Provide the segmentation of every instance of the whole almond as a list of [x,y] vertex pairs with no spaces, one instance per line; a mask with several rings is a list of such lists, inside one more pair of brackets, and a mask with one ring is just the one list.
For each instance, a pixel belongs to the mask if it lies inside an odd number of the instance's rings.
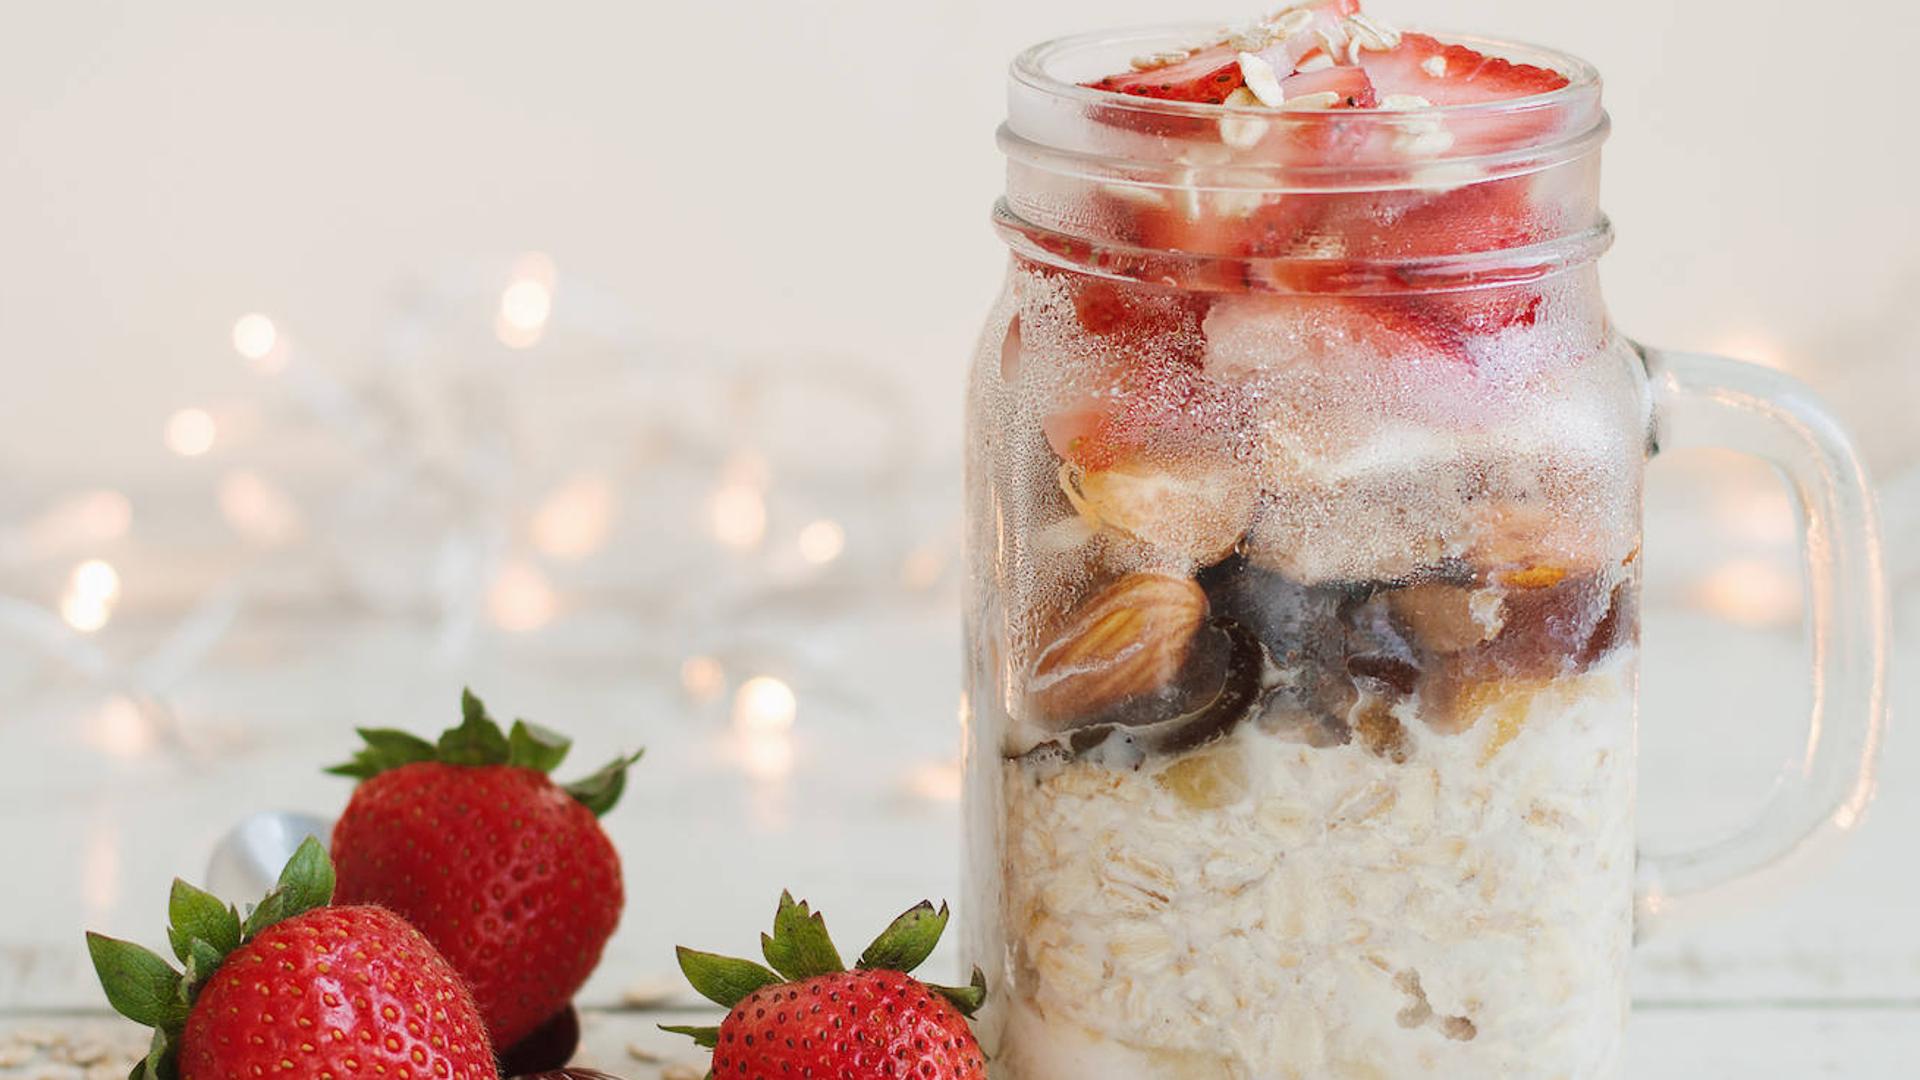
[[1093,716],[1134,696],[1154,692],[1170,683],[1185,663],[1195,634],[1207,616],[1208,602],[1202,589],[1191,580],[1152,573],[1137,573],[1123,577],[1088,597],[1069,615],[1064,628],[1036,658],[1029,684],[1030,698],[1041,719],[1059,728]]

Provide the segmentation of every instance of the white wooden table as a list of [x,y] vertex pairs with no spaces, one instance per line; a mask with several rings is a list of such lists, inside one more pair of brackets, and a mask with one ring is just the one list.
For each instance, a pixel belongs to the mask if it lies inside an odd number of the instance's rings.
[[[1630,1025],[1626,1076],[1634,1080],[1905,1080],[1915,1076],[1920,1046],[1920,1003],[1886,1003],[1880,1006],[1801,1005],[1716,1008],[1641,1008]],[[9,1080],[121,1080],[145,1041],[130,1022],[91,1014],[0,1016],[0,1077]],[[585,1016],[583,1043],[575,1061],[635,1080],[704,1075],[704,1059],[684,1037],[659,1032],[657,1023],[712,1022],[709,1013],[647,1011],[596,1011]],[[678,1064],[694,1071],[672,1070]]]

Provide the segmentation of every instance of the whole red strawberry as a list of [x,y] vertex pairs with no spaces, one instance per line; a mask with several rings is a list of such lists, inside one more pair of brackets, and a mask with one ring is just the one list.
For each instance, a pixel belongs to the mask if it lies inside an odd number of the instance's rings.
[[186,972],[134,943],[88,933],[89,951],[109,1001],[119,1013],[155,1028],[151,1052],[134,1069],[129,1080],[254,1080],[265,1075],[292,1080],[330,1080],[355,1076],[423,1080],[499,1080],[485,1025],[460,976],[420,933],[391,911],[365,906],[327,906],[334,884],[334,874],[321,844],[309,838],[288,862],[274,890],[245,918],[216,898],[177,879],[172,889],[168,937]]
[[570,740],[521,720],[505,734],[470,691],[463,696],[463,722],[432,743],[401,731],[361,729],[366,745],[350,763],[328,770],[362,780],[334,829],[332,843],[342,902],[380,904],[401,914],[431,940],[468,982],[497,1047],[510,1048],[562,1010],[593,971],[619,920],[623,899],[620,861],[596,817],[612,807],[624,788],[625,770],[639,756],[622,757],[577,784],[557,785],[546,775],[565,757]]
[[846,970],[819,915],[783,892],[771,935],[762,934],[763,953],[772,970],[757,963],[678,948],[679,965],[697,991],[731,1011],[718,1027],[665,1026],[714,1051],[711,1075],[719,1080],[800,1077],[870,1080],[911,1077],[921,1080],[986,1080],[985,1058],[967,1022],[985,998],[985,979],[976,967],[969,987],[942,987],[921,983],[908,974],[931,953],[948,921],[948,909],[923,902],[897,918],[860,957],[854,970]]

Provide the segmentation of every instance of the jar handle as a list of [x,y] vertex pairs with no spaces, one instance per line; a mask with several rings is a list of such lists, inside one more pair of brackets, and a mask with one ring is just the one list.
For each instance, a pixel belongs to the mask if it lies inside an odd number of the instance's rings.
[[1652,387],[1655,448],[1721,447],[1752,455],[1777,466],[1793,489],[1801,515],[1812,645],[1812,710],[1803,755],[1787,763],[1775,791],[1757,818],[1726,840],[1693,851],[1640,857],[1636,918],[1637,939],[1778,885],[1802,859],[1857,828],[1873,793],[1876,761],[1885,727],[1884,679],[1889,637],[1888,607],[1873,497],[1862,464],[1840,424],[1802,383],[1772,370],[1719,357],[1639,348]]

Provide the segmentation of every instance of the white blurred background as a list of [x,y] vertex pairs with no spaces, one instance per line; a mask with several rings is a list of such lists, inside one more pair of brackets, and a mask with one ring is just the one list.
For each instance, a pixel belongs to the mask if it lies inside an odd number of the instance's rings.
[[[443,725],[465,681],[513,712],[578,732],[584,760],[639,741],[653,748],[614,818],[636,904],[594,994],[667,968],[666,942],[744,936],[784,884],[869,924],[922,895],[955,892],[956,555],[961,382],[975,327],[998,285],[1004,255],[985,222],[1002,170],[993,143],[1005,62],[1019,47],[1065,31],[1202,14],[1148,1],[653,4],[71,2],[10,9],[0,69],[0,843],[37,871],[0,903],[0,1004],[87,1002],[77,920],[128,935],[156,929],[166,878],[194,868],[242,809],[273,804],[326,813],[345,793],[310,767],[346,754],[349,724]],[[1602,68],[1615,125],[1605,190],[1621,240],[1604,265],[1614,315],[1635,337],[1774,364],[1814,384],[1853,428],[1882,486],[1902,631],[1913,636],[1920,522],[1920,221],[1911,192],[1920,161],[1911,113],[1913,7],[1871,0],[1832,13],[1785,2],[1402,0],[1374,10],[1401,24],[1470,29],[1574,50]],[[1766,469],[1699,454],[1657,464],[1651,497],[1645,809],[1650,838],[1683,843],[1723,833],[1756,805],[1794,740],[1804,694],[1791,508]],[[1920,930],[1890,928],[1920,890],[1905,862],[1920,755],[1898,735],[1890,746],[1882,809],[1821,891],[1648,954],[1643,995],[1920,994]],[[743,851],[737,867],[695,862],[720,845]],[[1895,706],[1917,686],[1896,652]]]

